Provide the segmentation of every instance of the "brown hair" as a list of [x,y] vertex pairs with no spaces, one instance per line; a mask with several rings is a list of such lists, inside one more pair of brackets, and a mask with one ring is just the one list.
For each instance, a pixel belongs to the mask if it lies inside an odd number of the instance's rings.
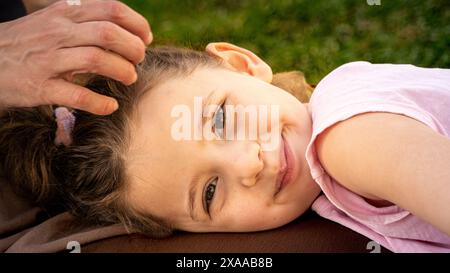
[[[166,236],[172,233],[173,227],[162,219],[158,219],[150,215],[144,215],[126,205],[125,194],[129,179],[124,158],[130,143],[130,124],[134,118],[136,106],[142,96],[158,84],[171,77],[188,75],[198,67],[221,67],[221,61],[205,52],[179,48],[161,47],[147,49],[145,61],[137,66],[138,81],[129,87],[116,81],[99,76],[89,79],[85,84],[88,88],[102,94],[116,98],[120,106],[116,112],[107,116],[98,116],[82,111],[75,111],[76,121],[73,132],[73,143],[69,146],[55,146],[54,141],[56,126],[53,110],[55,106],[43,106],[28,108],[13,108],[6,110],[0,120],[0,173],[10,184],[15,192],[53,213],[69,210],[84,225],[105,225],[121,223],[131,232],[140,232],[157,237]],[[302,101],[309,99],[311,88],[306,83],[302,74],[294,73],[288,77],[284,74],[274,76],[274,81],[289,91]],[[290,84],[281,84],[290,81]]]

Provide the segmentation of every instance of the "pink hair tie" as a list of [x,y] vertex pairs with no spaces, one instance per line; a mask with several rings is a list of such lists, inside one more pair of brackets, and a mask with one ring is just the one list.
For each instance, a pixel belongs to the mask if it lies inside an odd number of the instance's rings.
[[61,144],[67,146],[71,145],[72,141],[72,133],[76,119],[72,112],[65,107],[57,107],[54,111],[56,117],[57,127],[55,138],[54,142],[57,146]]

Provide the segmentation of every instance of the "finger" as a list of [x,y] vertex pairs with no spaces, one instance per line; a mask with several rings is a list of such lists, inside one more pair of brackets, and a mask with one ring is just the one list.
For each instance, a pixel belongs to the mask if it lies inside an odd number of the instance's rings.
[[102,75],[124,83],[125,85],[129,85],[136,81],[137,77],[135,68],[131,63],[120,56],[112,52],[108,52],[97,47],[76,47],[74,48],[69,48],[59,49],[56,54],[57,61],[55,67],[53,68],[55,73],[59,74],[72,72],[72,74],[85,73],[90,73]]
[[80,5],[69,5],[67,1],[62,1],[54,5],[53,8],[54,12],[65,17],[70,19],[74,22],[79,23],[93,21],[109,21],[119,25],[130,32],[141,38],[146,45],[150,44],[152,40],[150,25],[144,17],[126,5],[119,1],[107,0],[109,1],[97,0],[89,0],[91,1],[81,0]]
[[46,100],[50,102],[50,104],[57,104],[89,112],[98,115],[109,115],[119,108],[117,101],[113,98],[99,94],[81,86],[60,79],[58,80],[53,80],[46,85],[44,93]]
[[87,22],[75,25],[72,29],[73,33],[69,34],[70,39],[66,39],[64,42],[64,47],[91,46],[96,46],[113,51],[136,64],[142,62],[145,56],[145,51],[146,47],[139,37],[138,37],[119,26],[113,23],[105,21],[101,22],[95,21],[97,22]]

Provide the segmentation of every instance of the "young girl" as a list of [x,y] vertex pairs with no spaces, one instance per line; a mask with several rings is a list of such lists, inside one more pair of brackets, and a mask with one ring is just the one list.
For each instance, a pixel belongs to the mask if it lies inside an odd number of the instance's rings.
[[[91,90],[116,98],[121,107],[110,116],[97,116],[85,112],[49,106],[45,107],[9,109],[0,121],[0,157],[3,175],[18,192],[50,210],[69,210],[86,224],[110,224],[120,222],[126,225],[130,232],[141,232],[154,236],[164,236],[176,229],[194,232],[236,232],[272,229],[290,222],[311,207],[322,216],[342,224],[397,252],[450,252],[450,214],[447,208],[450,200],[450,71],[445,69],[426,69],[409,65],[371,64],[367,62],[349,63],[334,70],[319,83],[309,103],[302,103],[289,93],[271,84],[272,74],[271,68],[252,52],[227,43],[212,43],[202,52],[172,48],[154,48],[148,50],[145,61],[137,67],[139,81],[128,87],[116,81],[95,77],[86,84]],[[238,105],[243,107],[278,106],[269,110],[269,115],[276,118],[276,123],[251,119],[249,114],[239,123],[237,112],[226,111]],[[236,134],[228,135],[230,120],[238,133],[257,123],[257,138],[236,139]],[[277,139],[273,149],[263,149],[268,135]],[[202,107],[200,112],[194,111],[199,97]],[[174,136],[180,132],[187,137],[180,139]],[[210,114],[206,115],[204,109],[214,109]]]

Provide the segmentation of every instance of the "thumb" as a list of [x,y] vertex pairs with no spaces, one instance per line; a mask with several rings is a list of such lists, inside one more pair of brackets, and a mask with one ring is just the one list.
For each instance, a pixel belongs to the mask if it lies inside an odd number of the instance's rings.
[[48,85],[45,91],[47,95],[47,100],[54,104],[57,104],[89,112],[98,115],[107,115],[111,114],[118,109],[118,102],[114,98],[102,95],[84,87],[62,80],[54,80],[53,83]]

